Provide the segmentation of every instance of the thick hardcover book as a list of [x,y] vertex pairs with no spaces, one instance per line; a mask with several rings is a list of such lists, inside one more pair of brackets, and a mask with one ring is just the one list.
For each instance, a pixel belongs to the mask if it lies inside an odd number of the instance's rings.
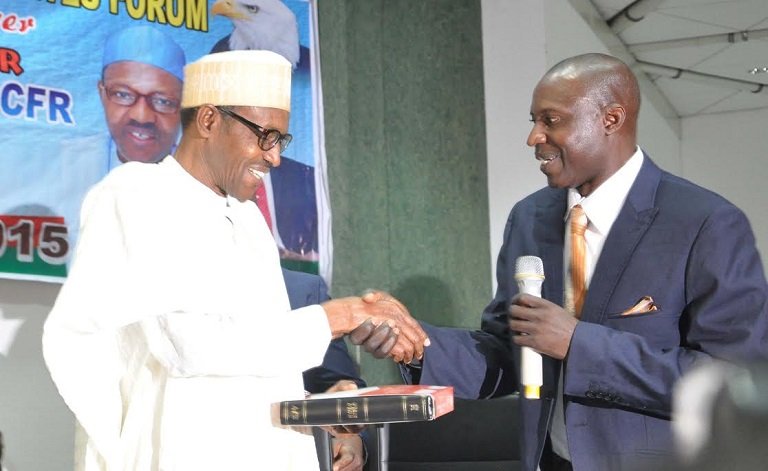
[[333,393],[313,394],[302,400],[281,401],[280,406],[280,420],[282,425],[325,425],[348,424],[371,424],[395,422],[424,421],[431,420],[454,410],[453,388],[441,386],[409,385],[387,385],[370,387],[356,390]]

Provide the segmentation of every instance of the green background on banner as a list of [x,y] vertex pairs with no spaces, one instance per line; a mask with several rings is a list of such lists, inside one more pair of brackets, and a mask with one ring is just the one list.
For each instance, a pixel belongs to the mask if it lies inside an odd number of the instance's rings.
[[19,261],[16,249],[8,246],[0,260],[0,273],[11,273],[19,275],[34,275],[46,277],[66,277],[66,265],[52,265],[45,262],[36,255],[31,263]]

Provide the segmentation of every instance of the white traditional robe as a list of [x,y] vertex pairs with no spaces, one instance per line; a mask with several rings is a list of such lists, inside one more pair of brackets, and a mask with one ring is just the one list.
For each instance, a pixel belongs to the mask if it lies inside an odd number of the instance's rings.
[[290,312],[276,247],[255,204],[218,196],[186,172],[171,156],[158,164],[129,163],[117,168],[90,191],[83,205],[80,239],[71,271],[46,322],[43,339],[44,356],[54,382],[84,432],[75,466],[85,470],[179,470],[317,470],[317,463],[312,436],[274,425],[270,415],[270,403],[303,397],[302,371],[320,364],[330,340],[329,326],[321,307],[315,305]]

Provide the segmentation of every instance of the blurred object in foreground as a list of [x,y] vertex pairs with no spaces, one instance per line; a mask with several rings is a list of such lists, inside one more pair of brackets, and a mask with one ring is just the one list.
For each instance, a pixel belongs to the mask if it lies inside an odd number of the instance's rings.
[[684,377],[676,388],[673,407],[674,413],[673,429],[680,461],[680,469],[689,470],[763,469],[768,461],[768,368],[768,362],[741,365],[713,362],[698,368]]

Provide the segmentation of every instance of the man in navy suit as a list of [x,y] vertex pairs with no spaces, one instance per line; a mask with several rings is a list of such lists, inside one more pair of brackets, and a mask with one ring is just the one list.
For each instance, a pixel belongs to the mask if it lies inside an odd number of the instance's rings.
[[[659,169],[637,145],[636,135],[640,96],[637,81],[628,66],[612,56],[589,53],[564,60],[548,71],[534,90],[530,112],[533,126],[528,139],[549,185],[518,202],[509,215],[498,260],[496,296],[483,312],[482,332],[424,327],[431,340],[420,369],[408,370],[424,384],[453,384],[458,397],[481,398],[522,390],[519,377],[520,346],[530,347],[543,355],[543,385],[540,399],[522,399],[520,431],[524,470],[620,471],[630,469],[655,469],[674,454],[671,427],[672,388],[681,376],[698,364],[716,359],[738,361],[768,358],[768,288],[749,222],[737,207],[716,194]],[[576,204],[586,212],[586,295],[578,318],[572,301],[570,223]],[[541,257],[546,277],[540,298],[519,293],[514,276],[516,258],[528,255]]]

